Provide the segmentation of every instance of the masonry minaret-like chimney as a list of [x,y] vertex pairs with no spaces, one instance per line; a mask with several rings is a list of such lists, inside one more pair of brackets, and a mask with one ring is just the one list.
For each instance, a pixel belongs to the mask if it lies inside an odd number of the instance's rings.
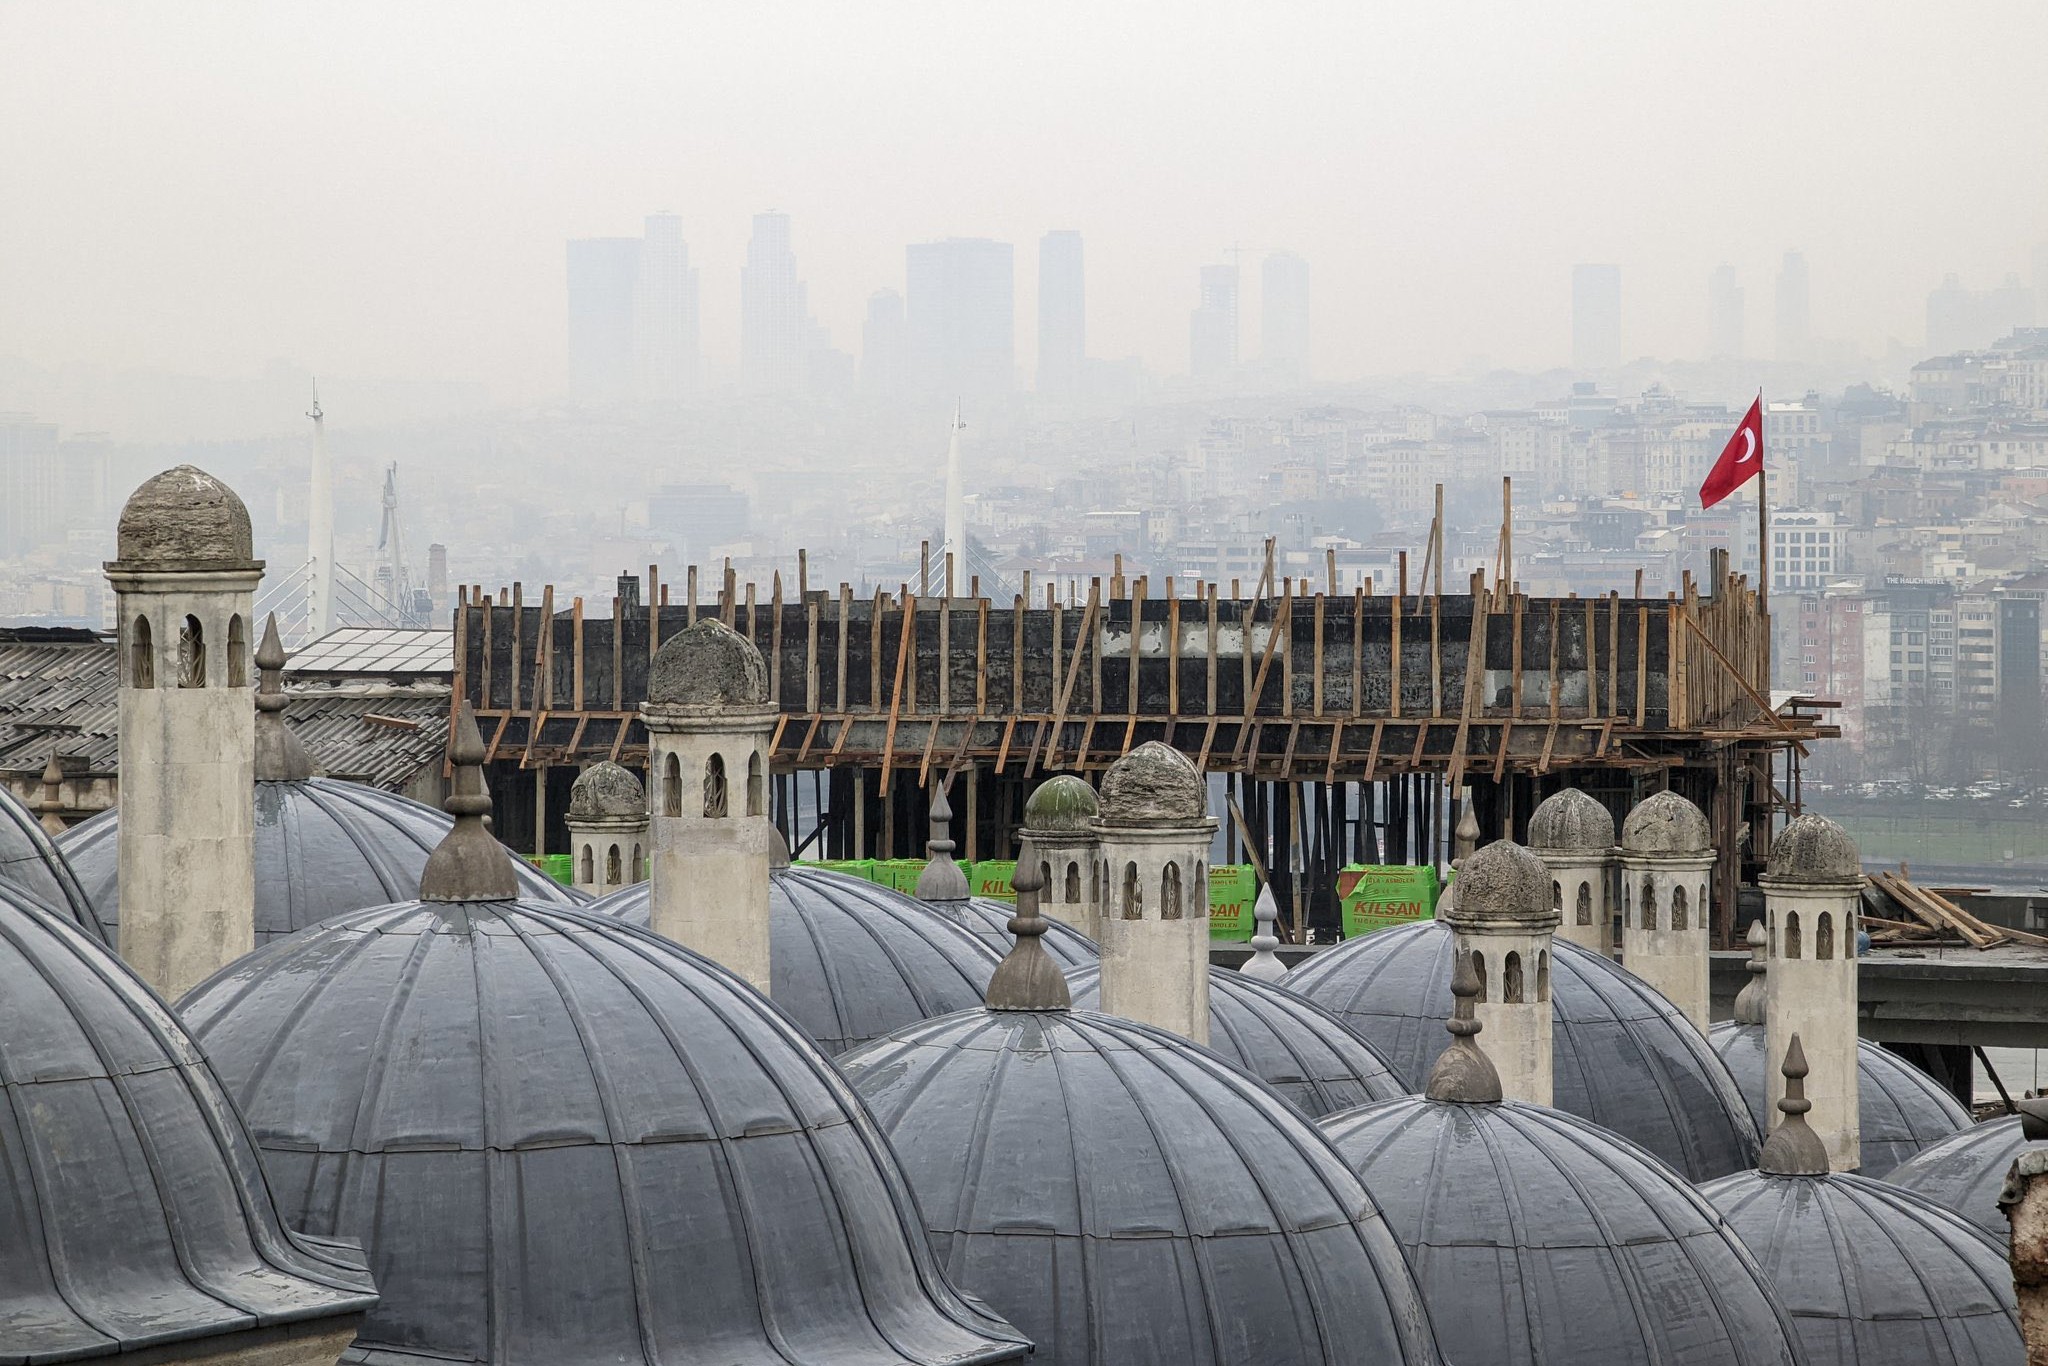
[[120,955],[167,999],[175,1000],[203,979],[254,948],[254,795],[255,717],[249,637],[254,593],[264,566],[253,557],[250,517],[240,498],[225,484],[193,466],[181,465],[150,478],[131,495],[118,520],[117,558],[104,566],[120,619],[119,819]]
[[1207,784],[1185,755],[1154,740],[1141,745],[1112,765],[1103,778],[1094,828],[1098,836],[1102,894],[1099,910],[1101,965],[1099,1003],[1101,1011],[1152,1024],[1206,1045],[1209,1035],[1209,994],[1207,856],[1217,822],[1207,814]]

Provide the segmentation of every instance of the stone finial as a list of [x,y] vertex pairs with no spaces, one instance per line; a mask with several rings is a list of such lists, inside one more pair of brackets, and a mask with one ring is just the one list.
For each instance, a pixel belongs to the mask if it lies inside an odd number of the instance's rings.
[[950,836],[951,809],[946,794],[946,781],[942,778],[933,791],[929,811],[930,830],[927,865],[918,877],[914,893],[920,900],[934,902],[964,902],[971,898],[971,890],[967,877],[953,857],[955,843]]
[[1813,1105],[1804,1096],[1804,1079],[1809,1070],[1797,1033],[1792,1036],[1781,1070],[1785,1083],[1785,1093],[1778,1103],[1782,1118],[1763,1144],[1757,1168],[1766,1174],[1789,1176],[1826,1176],[1831,1167],[1825,1144],[1804,1118]]
[[1034,790],[1026,803],[1023,828],[1033,833],[1087,835],[1092,821],[1100,812],[1096,793],[1085,780],[1073,775],[1058,775],[1047,780]]
[[482,767],[486,752],[471,709],[465,700],[459,706],[447,755],[454,770],[444,808],[455,819],[453,827],[431,853],[422,874],[420,900],[436,902],[507,901],[518,898],[515,871],[505,848],[491,835],[484,822],[492,806]]
[[1457,929],[1506,928],[1537,932],[1555,929],[1562,915],[1553,902],[1551,875],[1547,866],[1534,853],[1511,841],[1499,840],[1458,861],[1451,907],[1441,916]]
[[1044,886],[1035,853],[1028,844],[1022,847],[1012,885],[1016,895],[1016,913],[1007,924],[1016,941],[992,976],[984,998],[990,1010],[1021,1011],[1068,1010],[1071,1006],[1070,991],[1057,963],[1045,949],[1041,939],[1050,925],[1040,911],[1040,895]]
[[1768,934],[1761,919],[1751,923],[1746,939],[1751,955],[1746,965],[1750,977],[1738,994],[1733,1004],[1733,1019],[1736,1024],[1762,1026],[1766,1023],[1765,976],[1767,972]]
[[1208,785],[1191,760],[1181,752],[1158,741],[1146,741],[1116,761],[1105,774],[1100,788],[1098,825],[1113,828],[1176,827],[1198,825],[1208,820]]
[[1453,846],[1454,864],[1461,864],[1478,849],[1481,833],[1474,808],[1468,793],[1460,806],[1460,815],[1454,831],[1454,842]]
[[314,775],[311,759],[283,717],[287,704],[281,675],[288,658],[283,648],[274,613],[269,614],[255,656],[257,672],[254,774],[256,781],[302,781]]
[[128,498],[117,524],[117,565],[134,570],[247,570],[261,567],[254,559],[251,520],[245,504],[226,483],[188,463],[163,471],[142,483]]
[[1432,1101],[1478,1104],[1497,1103],[1503,1101],[1503,1087],[1495,1065],[1478,1044],[1477,1037],[1483,1027],[1476,1017],[1475,1003],[1481,988],[1469,954],[1455,952],[1451,988],[1454,999],[1454,1012],[1446,1027],[1454,1039],[1433,1065],[1425,1093]]
[[645,700],[650,704],[715,714],[722,711],[754,712],[773,707],[765,662],[754,644],[715,617],[705,616],[664,642],[650,666]]
[[1271,884],[1261,886],[1255,902],[1254,911],[1255,930],[1250,942],[1254,955],[1239,967],[1239,971],[1248,977],[1277,982],[1287,974],[1288,969],[1275,952],[1280,942],[1276,932],[1278,912]]

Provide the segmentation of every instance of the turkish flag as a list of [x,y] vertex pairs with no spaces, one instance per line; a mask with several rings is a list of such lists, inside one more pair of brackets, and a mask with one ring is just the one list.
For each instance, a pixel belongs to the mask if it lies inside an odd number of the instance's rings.
[[1699,490],[1703,509],[1713,507],[1763,470],[1763,439],[1761,401],[1760,394],[1732,435]]

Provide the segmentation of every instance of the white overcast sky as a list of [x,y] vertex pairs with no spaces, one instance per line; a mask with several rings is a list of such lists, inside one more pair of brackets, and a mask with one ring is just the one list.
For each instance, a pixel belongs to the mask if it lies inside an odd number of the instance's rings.
[[1919,344],[1926,291],[1951,269],[1979,288],[2031,268],[2030,252],[2048,237],[2048,119],[2041,102],[2048,3],[1820,3],[1170,3],[562,3],[0,2],[0,356],[237,375],[281,357],[327,373],[484,379],[506,395],[561,387],[564,239],[635,232],[646,211],[679,212],[702,277],[705,354],[716,365],[736,355],[739,270],[752,211],[786,209],[817,314],[840,346],[856,350],[866,296],[901,281],[905,242],[952,234],[998,236],[1018,245],[1019,364],[1032,357],[1037,238],[1050,227],[1086,234],[1090,353],[1183,370],[1197,268],[1231,245],[1298,250],[1313,267],[1317,369],[1324,376],[1565,360],[1571,263],[1620,262],[1630,354],[1693,355],[1703,348],[1707,273],[1726,259],[1747,286],[1750,348],[1769,353],[1773,273],[1787,246],[1807,251],[1816,334]]

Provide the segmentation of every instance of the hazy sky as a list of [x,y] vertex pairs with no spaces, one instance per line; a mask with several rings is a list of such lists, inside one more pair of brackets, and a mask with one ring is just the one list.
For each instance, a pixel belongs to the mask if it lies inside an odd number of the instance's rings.
[[1775,264],[1788,245],[1808,253],[1817,335],[1920,342],[1925,294],[1950,269],[1980,288],[2019,270],[2048,232],[2048,121],[2039,103],[2048,3],[1923,3],[1236,4],[720,3],[21,3],[0,2],[0,356],[234,375],[280,356],[331,374],[485,379],[507,395],[562,387],[564,238],[633,233],[648,210],[679,212],[702,277],[705,354],[718,364],[737,354],[738,270],[752,211],[786,209],[816,312],[841,347],[856,349],[866,295],[902,281],[905,242],[958,233],[1016,242],[1020,363],[1032,357],[1037,238],[1048,227],[1078,227],[1087,237],[1090,352],[1183,371],[1196,271],[1231,243],[1298,250],[1314,270],[1316,369],[1326,375],[1564,360],[1570,264],[1620,262],[1629,352],[1692,355],[1703,349],[1707,274],[1726,259],[1747,286],[1750,348],[1768,353]]

